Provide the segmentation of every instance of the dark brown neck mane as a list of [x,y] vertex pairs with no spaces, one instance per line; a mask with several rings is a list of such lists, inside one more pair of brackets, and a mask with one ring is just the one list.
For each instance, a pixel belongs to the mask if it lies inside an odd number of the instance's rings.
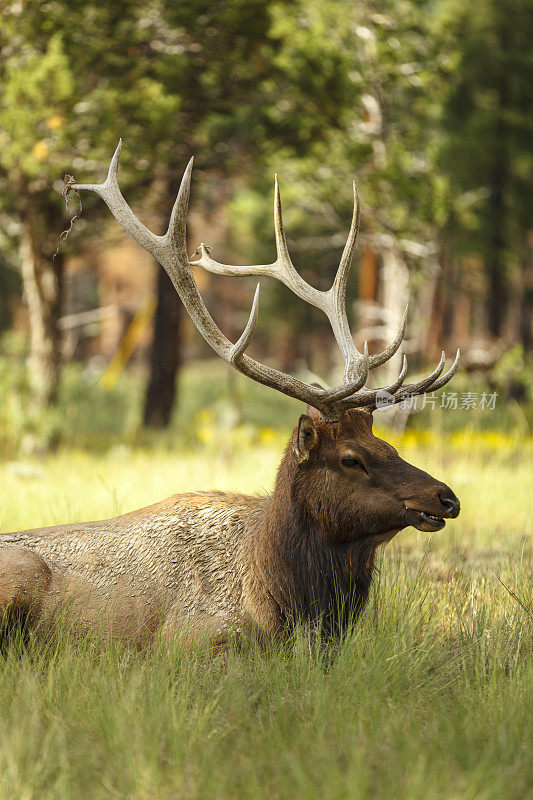
[[[298,469],[290,444],[279,469],[274,492],[265,505],[261,533],[256,551],[261,578],[271,597],[276,601],[284,621],[290,624],[293,618],[321,622],[325,631],[329,633],[357,616],[367,601],[373,574],[375,551],[380,542],[373,537],[364,537],[351,542],[351,536],[338,535],[337,542],[327,538],[320,522],[313,518],[305,501],[295,489],[295,479]],[[342,524],[340,514],[337,521],[339,528]]]

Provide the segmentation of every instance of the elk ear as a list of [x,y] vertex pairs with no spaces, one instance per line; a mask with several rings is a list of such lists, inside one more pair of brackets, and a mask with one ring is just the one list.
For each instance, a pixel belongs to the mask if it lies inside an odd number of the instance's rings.
[[318,440],[318,436],[313,419],[306,414],[302,414],[299,419],[295,451],[297,459],[300,464],[307,461],[311,451],[315,446]]

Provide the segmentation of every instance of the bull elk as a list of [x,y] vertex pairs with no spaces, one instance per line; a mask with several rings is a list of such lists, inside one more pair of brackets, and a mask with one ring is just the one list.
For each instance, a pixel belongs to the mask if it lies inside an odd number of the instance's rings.
[[[326,631],[333,625],[340,607],[355,615],[365,604],[371,583],[376,549],[409,525],[423,531],[438,531],[459,514],[459,500],[448,486],[403,460],[392,446],[372,434],[372,415],[382,390],[364,388],[370,370],[388,361],[399,348],[404,335],[405,319],[393,343],[377,355],[359,352],[350,333],[345,306],[346,284],[359,225],[359,200],[354,183],[354,210],[350,231],[332,287],[321,292],[304,281],[291,263],[283,227],[278,181],[275,185],[274,216],[277,257],[272,264],[243,267],[224,265],[213,260],[203,244],[190,263],[186,248],[186,223],[192,164],[185,171],[166,234],[156,236],[140,222],[122,196],[117,179],[120,143],[103,184],[70,184],[74,190],[98,193],[127,234],[156,258],[169,275],[192,321],[215,352],[245,376],[307,404],[306,412],[299,417],[281,462],[273,493],[265,498],[211,491],[177,495],[149,507],[108,520],[30,530],[0,536],[0,616],[21,615],[30,629],[49,631],[66,610],[83,629],[91,630],[105,619],[108,633],[141,646],[157,635],[167,635],[184,628],[214,643],[226,641],[228,636],[253,632],[276,638],[296,620],[322,623]],[[230,342],[214,323],[198,291],[190,265],[226,276],[272,276],[327,315],[345,363],[343,384],[333,389],[310,385],[255,360],[245,353],[257,323],[259,291],[258,284],[248,321],[237,343]],[[444,386],[456,371],[459,354],[444,375],[444,353],[435,371],[417,383],[404,385],[407,367],[405,355],[398,378],[384,389],[392,403]]]

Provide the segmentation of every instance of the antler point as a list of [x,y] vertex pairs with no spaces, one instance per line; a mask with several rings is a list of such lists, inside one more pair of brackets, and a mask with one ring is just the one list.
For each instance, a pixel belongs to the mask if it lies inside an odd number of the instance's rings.
[[103,185],[108,185],[113,182],[116,182],[117,180],[118,169],[122,146],[122,139],[120,138],[117,146],[115,150],[112,158],[110,162],[107,175]]

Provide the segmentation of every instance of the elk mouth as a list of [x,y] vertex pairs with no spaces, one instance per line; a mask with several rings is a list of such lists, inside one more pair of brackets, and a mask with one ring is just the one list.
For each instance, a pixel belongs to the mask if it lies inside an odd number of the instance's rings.
[[408,524],[421,531],[428,532],[435,532],[445,527],[445,520],[443,517],[431,514],[421,510],[406,508],[407,514]]

